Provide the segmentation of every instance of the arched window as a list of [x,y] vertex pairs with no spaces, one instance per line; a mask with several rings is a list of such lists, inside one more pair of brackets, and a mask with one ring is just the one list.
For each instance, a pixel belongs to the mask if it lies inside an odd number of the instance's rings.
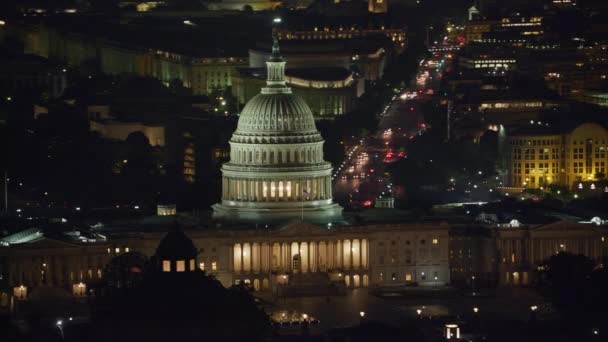
[[176,263],[176,271],[179,272],[184,272],[185,270],[185,260],[178,260]]
[[162,265],[163,272],[171,272],[171,261],[169,260],[163,260]]

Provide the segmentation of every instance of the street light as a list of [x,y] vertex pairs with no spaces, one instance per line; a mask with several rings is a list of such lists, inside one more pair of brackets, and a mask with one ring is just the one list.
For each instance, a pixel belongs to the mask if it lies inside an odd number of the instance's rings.
[[531,311],[535,312],[538,308],[538,306],[536,305],[532,305],[534,306],[530,306]]
[[365,312],[364,311],[360,311],[359,314],[361,318],[364,318],[365,314]]

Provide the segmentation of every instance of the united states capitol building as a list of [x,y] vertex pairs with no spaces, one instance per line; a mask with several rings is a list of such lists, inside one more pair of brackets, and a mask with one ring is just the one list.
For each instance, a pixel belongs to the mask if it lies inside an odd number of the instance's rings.
[[[489,285],[525,286],[531,283],[538,264],[558,251],[570,251],[598,259],[606,254],[605,222],[590,224],[563,222],[536,225],[516,224],[505,225],[470,223],[452,223],[442,220],[406,223],[402,220],[375,223],[373,219],[352,224],[342,216],[342,208],[332,200],[331,165],[323,159],[323,141],[308,105],[285,85],[285,64],[276,41],[267,64],[267,85],[243,109],[235,132],[230,140],[230,161],[222,166],[222,199],[213,208],[213,219],[203,228],[200,223],[182,223],[179,236],[173,246],[177,257],[161,261],[163,272],[184,272],[200,269],[216,277],[224,286],[247,284],[257,291],[272,291],[278,295],[327,293],[346,291],[351,288],[389,286],[444,286],[476,277]],[[104,277],[108,264],[114,257],[136,253],[151,258],[177,218],[164,209],[153,228],[146,226],[108,227],[84,232],[73,228],[25,227],[0,235],[0,306],[5,308],[15,301],[26,300],[41,288],[54,287],[68,291],[75,296],[82,296]],[[193,245],[196,252],[180,258],[181,246]],[[377,217],[388,216],[395,209],[375,209]]]

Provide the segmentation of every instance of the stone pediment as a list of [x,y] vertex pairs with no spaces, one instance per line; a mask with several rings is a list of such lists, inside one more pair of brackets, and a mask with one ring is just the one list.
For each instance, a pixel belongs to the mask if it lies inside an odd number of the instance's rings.
[[593,228],[597,226],[589,224],[583,224],[570,221],[558,221],[555,222],[539,226],[532,229],[533,233],[558,232],[571,231],[571,232],[575,231],[580,232],[592,232],[596,230]]
[[320,235],[326,232],[319,226],[311,223],[303,222],[295,222],[293,223],[289,223],[279,229],[274,235],[283,236],[303,236]]
[[46,249],[63,248],[61,249],[70,248],[80,248],[77,244],[72,243],[54,239],[44,237],[37,240],[26,243],[20,244],[10,245],[13,247],[24,249]]

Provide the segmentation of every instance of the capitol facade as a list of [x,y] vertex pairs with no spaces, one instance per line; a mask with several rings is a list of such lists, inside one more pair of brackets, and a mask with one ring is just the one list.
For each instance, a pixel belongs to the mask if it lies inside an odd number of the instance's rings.
[[331,164],[323,159],[323,140],[316,127],[312,111],[302,98],[293,94],[291,88],[286,86],[285,75],[285,60],[280,54],[277,38],[275,38],[271,56],[267,62],[267,77],[266,86],[246,104],[240,115],[237,128],[230,141],[231,152],[229,161],[222,166],[222,201],[213,206],[213,218],[241,221],[267,222],[294,219],[298,218],[318,222],[328,222],[340,220],[342,208],[332,201]]

